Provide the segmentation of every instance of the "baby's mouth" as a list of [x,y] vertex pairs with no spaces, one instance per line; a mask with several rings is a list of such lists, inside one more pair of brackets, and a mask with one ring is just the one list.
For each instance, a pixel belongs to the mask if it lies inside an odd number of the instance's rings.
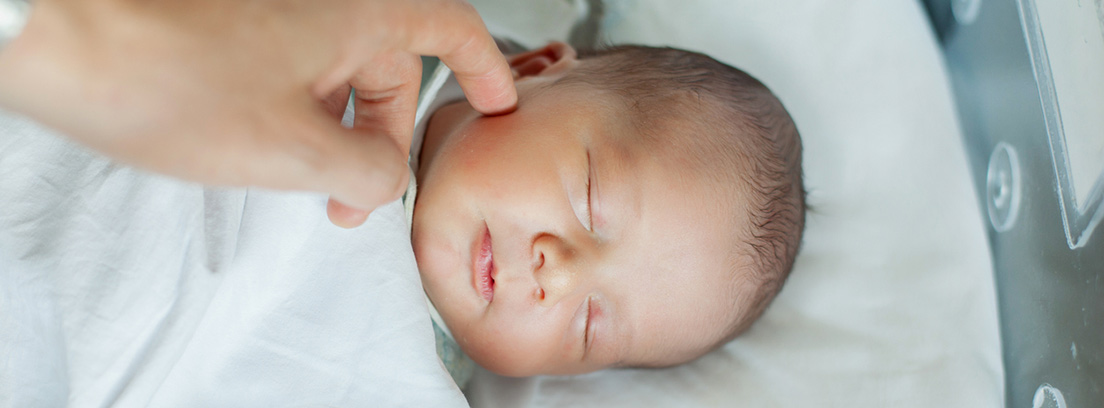
[[485,225],[484,233],[476,247],[473,256],[473,285],[477,293],[489,303],[493,298],[494,288],[495,282],[492,275],[494,267],[492,248],[492,242],[489,230]]

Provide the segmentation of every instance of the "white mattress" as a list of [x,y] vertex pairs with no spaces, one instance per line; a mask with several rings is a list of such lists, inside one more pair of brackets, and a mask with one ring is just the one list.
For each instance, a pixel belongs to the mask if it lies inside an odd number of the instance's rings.
[[[940,53],[919,1],[902,0],[700,0],[694,1],[608,0],[603,34],[610,42],[667,45],[702,51],[756,75],[779,95],[796,120],[805,145],[804,164],[810,209],[804,245],[790,280],[760,322],[738,340],[690,365],[664,370],[614,370],[573,377],[503,378],[480,370],[467,396],[475,407],[609,406],[890,407],[1004,407],[1003,375],[992,270],[981,212],[973,189]],[[524,21],[529,2],[473,1],[484,14],[498,19],[488,24],[506,33],[521,33],[529,45],[566,36],[565,30],[542,27],[539,33],[510,21]]]

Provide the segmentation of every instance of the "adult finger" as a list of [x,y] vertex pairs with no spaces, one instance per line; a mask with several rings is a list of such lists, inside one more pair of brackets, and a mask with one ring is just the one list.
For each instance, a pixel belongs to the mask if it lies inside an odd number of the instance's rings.
[[391,138],[382,135],[365,133],[357,130],[347,130],[337,126],[340,133],[336,146],[345,153],[332,152],[328,165],[324,166],[319,183],[331,193],[331,199],[353,208],[369,212],[382,204],[398,199],[406,189],[409,178],[409,169],[407,165],[407,156]]
[[505,58],[498,48],[475,9],[466,2],[454,0],[435,0],[431,1],[405,2],[396,3],[395,16],[403,22],[404,30],[398,44],[399,48],[417,54],[438,56],[454,73],[466,96],[475,109],[486,114],[498,114],[510,112],[516,107],[517,95],[510,70]]
[[349,101],[352,90],[351,86],[347,84],[340,87],[329,96],[323,99],[321,103],[324,109],[339,121],[343,118],[345,112]]
[[[352,79],[354,89],[354,129],[364,134],[383,135],[392,139],[403,153],[408,153],[412,139],[421,74],[421,61],[418,56],[404,52],[392,52],[376,57]],[[370,211],[345,204],[338,200],[331,198],[327,206],[327,213],[330,220],[336,225],[347,228],[358,226],[366,220]]]
[[[371,211],[363,210],[348,206],[335,200],[330,198],[327,205],[327,213],[328,217],[333,224],[345,228],[352,228],[360,225],[364,223]],[[326,111],[333,117],[338,120],[342,119],[347,108],[352,90],[351,85],[345,84],[339,88],[328,97],[322,100],[321,104]]]
[[[364,223],[370,214],[370,210],[364,210],[349,206],[334,199],[330,198],[327,205],[327,214],[330,221],[337,226],[345,228],[354,228]],[[352,87],[347,84],[342,86],[336,91],[322,101],[322,106],[327,112],[338,120],[342,119],[348,105],[352,91]]]
[[354,89],[354,128],[368,133],[385,135],[393,139],[403,152],[408,152],[412,141],[417,102],[421,79],[421,60],[417,55],[404,52],[390,52],[373,59],[370,64],[356,74],[351,82]]
[[344,204],[332,198],[327,202],[327,215],[330,221],[335,225],[344,228],[353,228],[362,225],[370,214],[370,211],[358,209]]
[[274,188],[311,190],[329,192],[332,199],[364,211],[370,211],[383,204],[399,197],[406,189],[409,172],[406,155],[390,137],[344,128],[315,101],[306,109],[294,110],[281,115],[272,115],[281,121],[267,127],[274,141],[261,146],[263,151],[251,152],[245,173],[250,177],[250,183]]

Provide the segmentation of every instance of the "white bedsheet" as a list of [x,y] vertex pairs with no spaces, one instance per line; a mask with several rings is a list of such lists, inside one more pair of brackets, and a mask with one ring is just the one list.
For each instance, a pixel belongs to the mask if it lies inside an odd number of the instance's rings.
[[116,165],[26,121],[5,114],[0,117],[0,407],[98,407],[453,406],[466,406],[466,401],[439,362],[401,205],[397,201],[373,212],[366,225],[350,231],[334,227],[326,220],[324,195],[205,188]]
[[[614,370],[573,377],[502,378],[481,370],[474,376],[468,396],[474,407],[619,406],[680,407],[843,407],[854,408],[1003,407],[1004,389],[995,294],[984,223],[974,191],[940,53],[919,0],[607,0],[603,34],[610,42],[667,45],[701,51],[755,74],[778,94],[794,117],[805,143],[804,165],[810,205],[804,245],[790,280],[760,322],[741,338],[694,363],[667,370]],[[479,10],[498,9],[496,16],[525,14],[529,1],[473,0]],[[489,24],[523,33],[528,27],[510,24],[525,18],[506,18]],[[557,38],[558,32],[546,30],[534,40]]]

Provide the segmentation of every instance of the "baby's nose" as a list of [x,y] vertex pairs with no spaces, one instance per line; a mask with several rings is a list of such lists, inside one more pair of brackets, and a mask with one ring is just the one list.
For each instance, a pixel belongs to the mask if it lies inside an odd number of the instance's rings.
[[542,234],[535,239],[533,245],[534,276],[544,295],[543,301],[554,303],[561,297],[574,291],[578,285],[580,280],[578,251],[566,243],[562,238],[549,234]]

